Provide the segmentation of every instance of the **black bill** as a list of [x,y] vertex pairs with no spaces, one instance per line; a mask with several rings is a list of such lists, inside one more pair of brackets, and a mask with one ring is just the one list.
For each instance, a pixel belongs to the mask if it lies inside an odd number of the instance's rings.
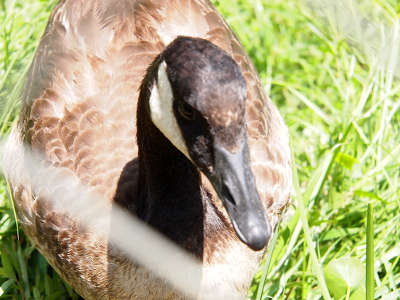
[[211,174],[206,174],[222,201],[227,211],[237,235],[246,244],[253,250],[261,250],[266,246],[271,234],[271,229],[267,219],[255,184],[255,180],[250,168],[250,164],[249,149],[247,145],[247,141],[244,141],[239,149],[236,153],[232,153],[217,145],[214,145],[214,157],[215,161],[214,172]]

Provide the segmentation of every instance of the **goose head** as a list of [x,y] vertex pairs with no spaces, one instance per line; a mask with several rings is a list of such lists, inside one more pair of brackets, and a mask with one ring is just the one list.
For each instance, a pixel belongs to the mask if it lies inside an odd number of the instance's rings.
[[234,229],[240,240],[254,250],[260,250],[265,247],[272,233],[262,205],[250,167],[250,160],[245,113],[245,104],[247,87],[239,66],[228,53],[203,38],[178,37],[166,47],[148,70],[148,111],[151,121],[165,136],[179,150],[209,179],[227,211]]

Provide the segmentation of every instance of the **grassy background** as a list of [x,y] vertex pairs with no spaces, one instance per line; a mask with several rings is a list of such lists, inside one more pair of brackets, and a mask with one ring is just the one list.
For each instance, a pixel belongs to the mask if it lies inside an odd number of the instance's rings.
[[[329,2],[298,0],[220,0],[213,1],[240,38],[256,66],[267,91],[278,106],[289,127],[298,178],[294,176],[295,188],[294,201],[280,227],[277,239],[254,281],[249,294],[249,299],[353,299],[365,299],[367,289],[373,288],[374,294],[367,299],[400,299],[400,182],[400,131],[398,70],[399,20],[400,5],[396,1],[374,0],[364,1],[362,6],[348,8],[340,0],[331,12],[324,10]],[[29,63],[55,1],[0,0],[0,135],[5,138],[18,111],[17,98]],[[78,298],[48,265],[39,253],[27,241],[22,231],[18,231],[4,181],[0,181],[0,298],[21,299],[65,299]],[[371,233],[367,235],[367,204],[373,204]],[[367,237],[375,239],[371,255],[367,256]],[[370,268],[369,280],[365,281],[367,264]],[[351,17],[342,13],[352,11]],[[384,47],[386,40],[393,43]]]

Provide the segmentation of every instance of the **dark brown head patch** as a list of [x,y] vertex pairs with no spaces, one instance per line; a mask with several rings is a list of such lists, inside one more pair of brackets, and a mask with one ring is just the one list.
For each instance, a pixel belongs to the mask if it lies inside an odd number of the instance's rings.
[[[212,154],[203,152],[199,153],[195,148],[206,147],[211,147],[214,142],[231,152],[235,152],[244,140],[245,128],[245,102],[247,90],[246,84],[239,67],[230,55],[207,40],[187,37],[179,37],[167,47],[164,53],[164,60],[167,65],[167,72],[174,96],[174,111],[189,151],[193,150],[193,155],[198,156],[205,167],[211,163],[212,157],[205,157]],[[187,110],[192,108],[194,117],[189,120],[183,116],[181,110]]]

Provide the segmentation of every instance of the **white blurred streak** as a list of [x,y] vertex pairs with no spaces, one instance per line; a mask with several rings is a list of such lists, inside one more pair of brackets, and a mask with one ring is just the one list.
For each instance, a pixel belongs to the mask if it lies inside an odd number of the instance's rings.
[[[31,179],[32,190],[36,190],[35,195],[45,196],[46,201],[51,201],[50,206],[55,212],[68,214],[71,218],[80,222],[79,227],[83,226],[100,239],[108,241],[118,248],[128,257],[169,282],[179,290],[191,297],[197,298],[200,290],[202,266],[200,262],[162,235],[138,219],[115,204],[111,207],[101,195],[92,192],[81,184],[75,174],[67,169],[61,169],[49,165],[45,166],[39,165],[38,156],[25,149],[24,154],[17,151],[12,155],[24,155],[25,166]],[[8,159],[13,156],[8,154]]]
[[[111,235],[112,242],[125,251],[131,259],[139,262],[159,276],[167,280],[180,290],[195,298],[199,291],[201,279],[201,264],[179,247],[168,240],[162,235],[148,227],[144,226],[142,222],[118,208],[114,207],[112,215],[113,221]],[[141,231],[140,235],[137,234]]]
[[350,0],[301,0],[311,11],[314,16],[321,22],[328,26],[339,39],[345,39],[347,43],[357,49],[365,58],[370,67],[378,69],[382,67],[388,74],[388,81],[385,86],[390,86],[394,76],[400,77],[400,66],[398,62],[400,57],[399,50],[400,41],[399,26],[399,20],[395,11],[390,11],[380,3],[375,3],[369,0],[360,1]]
[[5,140],[1,138],[0,139],[0,174],[1,176],[2,168],[2,160],[4,156],[5,146],[6,140]]

